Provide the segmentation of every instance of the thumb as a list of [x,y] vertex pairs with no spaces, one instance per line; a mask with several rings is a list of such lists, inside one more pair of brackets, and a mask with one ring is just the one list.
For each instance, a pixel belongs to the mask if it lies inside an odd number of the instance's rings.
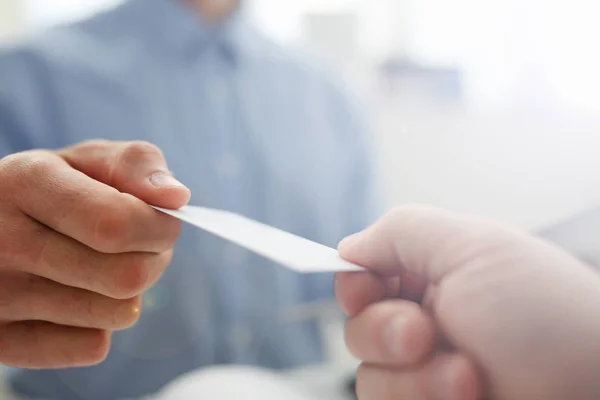
[[535,239],[517,231],[513,231],[497,223],[463,216],[433,208],[418,206],[407,206],[394,209],[374,225],[362,232],[344,239],[339,246],[340,255],[347,260],[383,275],[392,275],[409,274],[420,278],[430,283],[437,283],[448,274],[471,263],[480,261],[491,254],[501,254],[508,247],[513,250],[518,246],[532,242],[539,247]]
[[175,179],[168,169],[164,156],[158,147],[150,143],[141,141],[125,142],[101,141],[89,141],[59,151],[58,154],[62,157],[74,168],[94,179],[117,189],[122,192],[130,194],[152,205],[173,209],[177,209],[188,203],[191,195],[189,189]]

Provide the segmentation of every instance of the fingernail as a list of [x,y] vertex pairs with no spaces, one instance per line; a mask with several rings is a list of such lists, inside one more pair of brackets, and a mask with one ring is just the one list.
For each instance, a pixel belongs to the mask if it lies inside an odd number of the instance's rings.
[[406,335],[407,318],[402,315],[397,315],[392,318],[385,329],[384,334],[384,343],[387,347],[388,350],[393,357],[399,359],[404,358],[407,352],[405,339]]
[[431,368],[429,376],[429,390],[434,400],[454,400],[459,399],[455,383],[455,371],[454,364],[450,362],[439,362]]
[[186,187],[171,175],[167,173],[163,172],[157,172],[150,177],[151,184],[157,188],[182,187]]

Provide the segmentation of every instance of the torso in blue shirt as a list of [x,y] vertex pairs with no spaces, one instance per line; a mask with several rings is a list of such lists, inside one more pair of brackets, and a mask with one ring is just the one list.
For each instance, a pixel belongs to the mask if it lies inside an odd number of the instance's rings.
[[[118,140],[147,140],[160,146],[176,176],[193,190],[192,204],[231,210],[333,247],[344,236],[369,224],[372,209],[367,140],[354,112],[336,86],[313,66],[274,45],[237,18],[212,31],[195,16],[170,0],[134,0],[106,14],[72,26],[55,29],[36,41],[11,51],[0,58],[0,156],[30,148],[55,148],[94,138]],[[282,369],[319,361],[323,355],[317,321],[292,321],[285,312],[303,303],[332,297],[332,276],[299,276],[210,235],[186,226],[176,249],[174,261],[161,282],[147,294],[141,319],[132,330],[113,334],[113,347],[106,362],[94,368],[53,371],[13,371],[12,386],[27,395],[51,399],[103,400],[136,397],[155,391],[176,377],[192,369],[218,363],[242,363]]]

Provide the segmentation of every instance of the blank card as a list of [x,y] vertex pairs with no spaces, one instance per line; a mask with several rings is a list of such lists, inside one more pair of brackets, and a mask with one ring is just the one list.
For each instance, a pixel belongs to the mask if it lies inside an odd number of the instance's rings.
[[171,210],[155,207],[156,209],[241,246],[264,257],[300,273],[312,273],[350,271],[360,271],[365,269],[339,258],[337,250],[261,223],[234,213],[215,209],[191,206],[186,206],[178,210]]

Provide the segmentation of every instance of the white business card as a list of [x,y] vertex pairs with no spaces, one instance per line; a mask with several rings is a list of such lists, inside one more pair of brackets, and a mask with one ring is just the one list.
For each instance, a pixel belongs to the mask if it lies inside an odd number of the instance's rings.
[[363,268],[346,261],[339,257],[337,250],[264,224],[237,214],[221,210],[191,206],[186,206],[178,210],[171,210],[155,207],[156,209],[241,246],[264,257],[300,273],[338,272],[345,271],[363,271]]

